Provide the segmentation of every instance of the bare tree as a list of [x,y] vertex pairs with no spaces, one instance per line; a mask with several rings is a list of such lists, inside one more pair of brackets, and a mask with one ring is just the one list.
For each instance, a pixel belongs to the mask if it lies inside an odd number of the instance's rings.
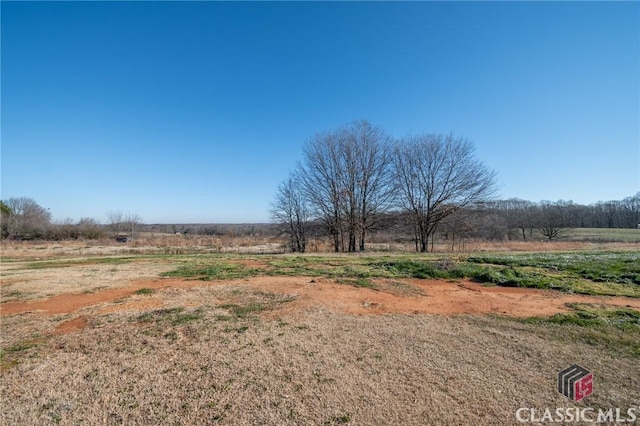
[[19,197],[15,198],[10,198],[5,204],[9,209],[11,213],[8,217],[7,226],[7,234],[9,238],[22,239],[31,239],[44,237],[51,220],[51,215],[49,211],[36,203],[33,199],[26,197]]
[[314,216],[318,217],[333,238],[334,251],[338,252],[341,248],[341,234],[343,226],[342,207],[342,194],[338,176],[341,167],[338,161],[338,146],[336,134],[315,134],[304,148],[304,164],[302,168],[303,185],[305,196],[309,201],[312,207]]
[[537,216],[537,228],[540,233],[549,240],[556,239],[565,236],[570,229],[564,214],[564,210],[566,207],[566,203],[559,201],[554,203],[547,201],[540,201]]
[[98,239],[104,236],[104,232],[101,226],[95,219],[91,218],[81,218],[76,225],[78,229],[79,235],[84,238],[92,240],[93,239]]
[[118,210],[112,210],[107,213],[107,226],[111,233],[113,238],[117,238],[120,233],[124,232],[123,219],[124,215],[122,211]]
[[356,164],[352,179],[353,183],[354,201],[357,209],[356,214],[356,224],[358,232],[358,247],[360,251],[364,251],[367,231],[376,225],[377,217],[389,208],[393,193],[391,184],[390,161],[390,138],[378,127],[373,126],[364,120],[352,124],[347,130],[347,140],[353,151],[354,159],[351,164]]
[[285,226],[285,231],[289,237],[291,251],[304,253],[306,249],[307,239],[307,230],[309,219],[309,208],[308,203],[302,191],[302,183],[298,172],[293,172],[285,181],[280,184],[274,201],[271,207],[271,214],[272,220]]
[[131,238],[133,238],[137,230],[142,223],[142,218],[138,214],[129,212],[124,215],[124,226],[125,232],[127,232]]
[[465,238],[469,237],[475,229],[473,214],[476,212],[465,209],[459,209],[454,213],[444,218],[439,226],[440,231],[439,232],[443,234],[445,240],[450,241],[451,245],[450,251],[454,252],[456,243],[457,241],[459,248],[464,249],[464,242]]
[[73,218],[66,218],[61,221],[55,223],[49,227],[49,231],[46,239],[57,240],[74,240],[79,237],[79,233],[78,229],[74,224]]
[[632,228],[640,228],[640,191],[633,196],[628,197],[622,200],[624,208],[625,220],[625,227]]
[[112,234],[113,238],[117,238],[121,234],[126,233],[129,237],[133,237],[136,230],[142,222],[141,217],[134,213],[124,213],[119,210],[115,210],[107,212],[107,219],[108,227]]
[[420,252],[428,251],[429,241],[440,221],[463,207],[482,200],[492,195],[495,187],[495,173],[475,158],[473,145],[467,139],[451,136],[427,134],[406,137],[397,143],[393,157],[393,168],[401,207],[411,212],[412,219]]
[[316,216],[321,220],[332,237],[335,251],[345,251],[354,252],[358,248],[364,251],[367,230],[375,223],[375,218],[384,208],[390,197],[389,182],[389,165],[388,138],[380,128],[373,126],[366,121],[358,121],[329,133],[315,135],[305,146],[302,173],[305,194],[311,205]]
[[500,201],[499,204],[500,213],[504,216],[508,230],[518,230],[522,237],[523,242],[527,240],[527,230],[530,238],[536,226],[534,221],[537,207],[535,203],[533,202],[516,198],[511,198],[511,199]]

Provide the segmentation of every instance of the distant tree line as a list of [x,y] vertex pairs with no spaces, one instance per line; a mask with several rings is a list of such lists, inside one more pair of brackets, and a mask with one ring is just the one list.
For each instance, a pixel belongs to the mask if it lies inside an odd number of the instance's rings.
[[142,219],[136,214],[117,211],[111,211],[107,213],[107,223],[103,224],[92,218],[82,218],[76,222],[69,218],[56,223],[52,223],[49,209],[44,208],[31,198],[27,197],[16,197],[0,202],[0,226],[2,239],[25,240],[65,240],[84,239],[93,240],[110,237],[115,238],[123,234],[130,236],[134,234],[142,223]]
[[560,238],[571,228],[583,227],[636,228],[640,222],[640,193],[618,201],[601,202],[587,206],[575,204],[570,201],[542,201],[537,203],[518,199],[493,200],[496,174],[477,159],[471,142],[464,138],[451,135],[423,134],[393,139],[382,130],[366,121],[358,121],[334,130],[313,135],[304,146],[300,163],[278,187],[271,209],[272,220],[281,226],[281,232],[287,237],[290,250],[305,253],[310,235],[330,238],[334,252],[365,251],[367,235],[385,233],[395,241],[413,241],[416,251],[426,252],[433,247],[436,237],[452,243],[461,238],[510,239],[530,240],[541,237],[550,240]]
[[482,207],[486,220],[494,223],[493,228],[497,227],[496,233],[510,239],[531,240],[535,231],[549,240],[563,236],[569,228],[638,228],[640,224],[640,191],[634,195],[615,201],[599,202],[589,205],[583,205],[561,200],[553,202],[549,201],[534,202],[518,199],[499,200],[485,203]]
[[106,212],[106,221],[102,223],[92,218],[82,218],[76,222],[69,218],[56,222],[52,222],[49,210],[41,206],[32,198],[24,197],[16,197],[0,202],[0,215],[1,235],[2,239],[25,240],[74,240],[79,239],[94,240],[107,238],[119,239],[125,236],[128,240],[140,232],[167,233],[190,235],[227,237],[250,236],[271,236],[275,237],[280,235],[279,226],[271,223],[259,224],[144,224],[141,217],[135,213],[113,210]]
[[139,230],[145,232],[203,236],[222,237],[229,237],[229,238],[250,236],[251,237],[275,237],[281,234],[279,225],[272,223],[257,223],[231,224],[184,223],[180,224],[140,224]]

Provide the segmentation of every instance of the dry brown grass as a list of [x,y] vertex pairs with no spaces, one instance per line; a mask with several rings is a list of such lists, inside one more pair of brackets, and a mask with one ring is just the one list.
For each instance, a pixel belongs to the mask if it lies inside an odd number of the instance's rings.
[[[92,263],[35,269],[26,267],[36,258],[69,261],[86,256],[99,259],[100,250],[122,250],[122,246],[42,245],[17,244],[15,250],[21,254],[2,264],[2,301],[36,299],[55,294],[95,292],[135,285],[150,291],[136,293],[132,290],[120,298],[77,307],[69,313],[47,315],[36,311],[1,316],[0,345],[3,349],[0,379],[0,424],[13,425],[139,424],[316,425],[350,424],[357,425],[517,425],[514,415],[516,408],[595,407],[630,407],[640,405],[640,365],[637,358],[602,341],[580,338],[585,331],[579,327],[533,324],[494,316],[413,314],[355,315],[338,310],[332,303],[315,303],[296,287],[300,277],[269,277],[261,287],[250,279],[210,283],[195,281],[145,287],[142,280],[176,267],[176,260],[143,257],[123,263],[109,264]],[[556,393],[556,372],[576,362],[590,370],[596,378],[594,394],[577,404]],[[362,300],[373,300],[384,292],[401,299],[430,298],[429,289],[411,285],[411,280],[389,280],[378,283],[382,291],[344,286],[351,293],[361,292]],[[328,300],[338,286],[334,281],[313,288]],[[96,250],[90,254],[77,255],[78,250]],[[638,343],[640,335],[627,336]]]
[[640,383],[629,378],[640,377],[639,363],[582,343],[562,340],[540,327],[491,318],[468,316],[447,317],[426,315],[374,316],[354,316],[318,309],[267,320],[259,314],[238,318],[218,307],[209,307],[200,318],[177,326],[159,314],[150,322],[141,321],[140,313],[105,315],[80,332],[49,338],[45,344],[30,350],[21,363],[2,374],[2,424],[234,424],[455,424],[494,425],[516,424],[514,413],[518,407],[564,407],[574,405],[555,391],[556,372],[574,362],[587,366],[597,379],[595,394],[577,406],[605,407],[638,405]]
[[88,263],[75,266],[70,266],[38,269],[29,267],[30,262],[13,262],[0,264],[0,278],[1,298],[2,302],[31,300],[69,293],[92,293],[99,290],[126,286],[133,280],[156,277],[161,273],[169,270],[174,266],[161,260],[143,260],[117,264],[92,264],[88,259]]
[[99,256],[138,255],[216,253],[261,254],[275,254],[284,252],[284,247],[279,239],[251,237],[227,237],[140,233],[132,241],[125,243],[117,243],[112,240],[68,241],[57,242],[51,241],[24,241],[2,240],[0,244],[0,252],[3,262],[18,260],[42,260],[63,257],[76,257]]
[[[23,241],[1,240],[0,245],[0,256],[4,262],[16,260],[40,260],[63,257],[150,255],[164,254],[168,255],[183,254],[277,254],[286,252],[286,242],[275,237],[245,236],[238,237],[228,236],[210,236],[139,233],[133,241],[126,243],[117,243],[112,240],[68,241],[57,242],[45,241]],[[596,243],[580,241],[502,241],[468,240],[462,245],[455,244],[455,253],[462,253],[485,251],[521,252],[542,251],[600,250],[639,250],[640,244],[632,242],[600,242]],[[376,242],[367,245],[367,253],[383,252],[410,253],[415,252],[415,245],[408,243],[396,243]],[[328,239],[311,239],[307,246],[307,253],[333,253],[333,247]],[[452,252],[450,243],[439,243],[434,246],[435,252],[443,253]]]

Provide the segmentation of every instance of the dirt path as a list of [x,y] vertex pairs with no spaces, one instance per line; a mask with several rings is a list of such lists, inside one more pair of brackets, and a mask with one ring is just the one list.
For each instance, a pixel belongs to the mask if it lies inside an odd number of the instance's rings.
[[[435,280],[407,280],[402,282],[412,291],[407,295],[395,294],[386,287],[384,281],[380,281],[381,291],[336,283],[332,280],[304,277],[256,277],[248,279],[233,281],[209,281],[161,279],[135,281],[126,287],[104,290],[86,294],[63,294],[48,299],[29,302],[8,302],[0,305],[0,315],[5,316],[26,312],[39,311],[45,314],[71,314],[83,308],[120,300],[132,295],[141,288],[159,289],[172,288],[186,288],[230,285],[245,286],[258,291],[296,295],[296,299],[292,302],[281,305],[276,312],[301,310],[320,307],[355,314],[429,313],[446,315],[459,314],[485,314],[490,313],[521,317],[551,315],[567,310],[565,303],[595,303],[628,307],[640,310],[640,299],[617,297],[574,295],[554,291],[521,288],[489,287],[468,281],[455,283]],[[145,303],[135,300],[104,308],[103,313],[126,309],[141,310],[161,306],[162,302],[156,299]],[[162,291],[155,294],[161,297]],[[74,325],[87,323],[81,321]]]
[[25,312],[36,311],[41,311],[47,314],[66,314],[71,313],[85,307],[96,305],[101,303],[114,301],[131,295],[141,288],[150,288],[157,289],[165,287],[170,287],[174,283],[170,281],[159,280],[152,282],[133,282],[129,286],[111,289],[101,290],[91,293],[75,293],[58,295],[47,299],[28,302],[9,302],[0,304],[0,316],[9,315]]

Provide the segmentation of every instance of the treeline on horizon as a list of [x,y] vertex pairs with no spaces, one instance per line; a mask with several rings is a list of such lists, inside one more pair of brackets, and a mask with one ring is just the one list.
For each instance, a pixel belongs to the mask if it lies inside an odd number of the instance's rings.
[[416,251],[428,251],[437,240],[453,241],[466,238],[526,240],[543,238],[551,240],[563,237],[569,228],[636,228],[640,226],[640,192],[623,199],[584,205],[562,200],[533,202],[519,199],[495,200],[496,173],[476,159],[474,145],[467,139],[449,134],[420,134],[394,139],[368,121],[356,121],[331,131],[316,134],[303,146],[302,159],[277,189],[271,208],[272,224],[145,224],[137,214],[109,210],[105,224],[91,218],[83,218],[76,222],[70,219],[52,224],[50,212],[28,197],[11,198],[1,202],[1,235],[3,239],[24,240],[42,239],[57,240],[119,238],[140,231],[189,235],[279,237],[285,239],[292,252],[304,252],[310,238],[327,238],[335,252],[364,251],[372,236],[389,242],[414,243]]
[[[543,209],[555,209],[558,221],[560,234],[551,238],[560,238],[573,228],[637,228],[640,218],[640,192],[622,200],[601,201],[587,205],[577,204],[570,201],[549,201],[535,202],[519,199],[494,200],[468,207],[446,222],[437,234],[439,239],[472,238],[492,240],[509,240],[526,241],[540,236],[543,223],[539,220]],[[132,227],[125,222],[118,224],[102,223],[90,218],[84,218],[78,221],[66,220],[57,223],[51,222],[48,210],[42,209],[34,200],[29,199],[35,208],[10,216],[4,207],[10,205],[9,200],[1,202],[3,207],[1,221],[3,239],[24,240],[94,240],[110,238],[130,232]],[[285,223],[254,223],[232,224],[213,223],[169,224],[146,224],[141,222],[133,225],[133,233],[138,232],[224,237],[243,237],[248,236],[289,238]],[[377,225],[370,230],[376,241],[402,242],[414,241],[410,231],[406,229],[404,218],[401,212],[380,213]],[[320,222],[309,222],[309,238],[329,237]]]

